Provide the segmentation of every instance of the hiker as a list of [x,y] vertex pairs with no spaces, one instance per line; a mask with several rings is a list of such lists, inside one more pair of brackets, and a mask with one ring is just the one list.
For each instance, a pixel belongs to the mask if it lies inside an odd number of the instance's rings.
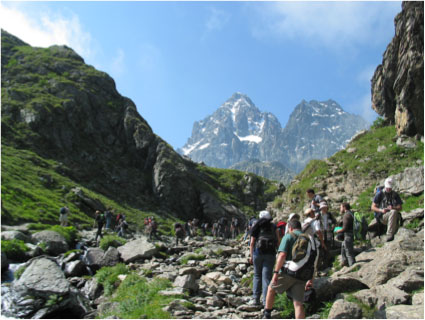
[[317,218],[313,209],[309,208],[303,213],[306,217],[302,224],[302,232],[308,234],[315,242],[317,249],[317,257],[315,263],[315,270],[318,270],[319,261],[321,262],[326,255],[327,248],[324,241],[323,234],[321,228],[321,221]]
[[253,227],[251,231],[250,252],[250,263],[254,265],[253,293],[252,300],[247,304],[252,305],[260,305],[260,297],[262,294],[262,303],[264,306],[266,302],[267,290],[268,286],[272,277],[273,268],[276,258],[276,254],[278,234],[277,228],[272,222],[272,217],[268,211],[261,211],[259,214],[259,219]]
[[117,225],[118,235],[118,236],[123,237],[124,237],[126,229],[128,228],[128,224],[124,218],[120,218],[120,219]]
[[106,223],[105,229],[111,229],[111,224],[113,213],[111,212],[111,208],[109,208],[105,211],[105,215]]
[[320,209],[319,205],[321,201],[323,201],[322,197],[320,195],[316,194],[315,193],[314,189],[308,189],[306,192],[307,195],[311,202],[310,203],[310,208],[314,211],[316,215],[320,213]]
[[213,223],[212,232],[213,237],[217,238],[218,236],[218,232],[219,226],[218,222],[214,222],[216,223]]
[[278,250],[279,254],[277,260],[273,273],[273,277],[268,288],[266,303],[263,318],[270,319],[276,293],[282,294],[283,292],[287,292],[287,295],[292,297],[295,311],[295,317],[298,319],[305,318],[305,313],[303,305],[305,291],[313,287],[314,266],[314,261],[315,257],[313,253],[314,247],[311,246],[316,242],[310,239],[309,240],[311,249],[310,251],[310,255],[305,266],[301,268],[305,272],[305,276],[298,275],[297,272],[290,271],[293,258],[292,255],[294,245],[302,232],[301,229],[301,223],[297,220],[291,220],[288,224],[288,232],[283,238]]
[[193,236],[197,236],[197,232],[199,221],[199,219],[195,218],[192,221],[192,234]]
[[208,222],[205,222],[201,224],[201,228],[203,236],[206,236],[207,235],[208,225],[209,227]]
[[158,225],[154,219],[155,218],[151,217],[151,221],[149,225],[150,227],[149,238],[151,241],[154,235],[156,239],[161,240],[157,233]]
[[118,215],[116,217],[116,224],[118,225],[120,219],[121,219],[125,220],[126,218],[124,214],[122,213],[118,213]]
[[250,236],[250,233],[253,226],[258,220],[255,216],[252,216],[249,221],[246,229],[246,233],[244,239],[245,241],[247,237]]
[[95,219],[93,228],[97,223],[97,232],[95,238],[95,242],[97,242],[98,237],[102,238],[103,237],[102,233],[102,229],[105,222],[105,219],[103,214],[98,210],[95,213]]
[[321,201],[319,207],[321,215],[321,224],[323,228],[323,235],[326,246],[329,247],[333,246],[334,242],[333,231],[333,225],[336,225],[336,220],[333,216],[328,210],[328,206],[326,201]]
[[295,220],[300,221],[300,215],[295,213],[291,213],[289,216],[288,221],[287,219],[287,224],[285,228],[285,233],[286,235],[289,231],[289,222]]
[[228,224],[227,218],[223,216],[223,217],[220,218],[218,222],[219,226],[218,231],[218,236],[223,238],[227,238],[227,222]]
[[68,220],[69,208],[65,206],[65,207],[60,208],[60,213],[59,218],[60,226],[62,226],[66,227],[68,223]]
[[185,232],[183,226],[179,223],[175,223],[174,225],[174,229],[176,238],[176,243],[175,241],[176,246],[178,246],[179,238],[182,244],[183,244],[183,240],[185,236]]
[[191,229],[192,229],[192,225],[190,220],[186,222],[184,226],[185,231],[187,236],[190,237],[192,236]]
[[231,223],[231,233],[232,239],[235,239],[236,237],[239,233],[239,223],[238,218],[234,217],[233,216]]
[[337,230],[337,234],[344,234],[344,239],[341,248],[341,252],[342,266],[347,266],[347,262],[350,267],[355,263],[354,244],[354,214],[350,210],[350,203],[342,203],[340,207],[340,213],[343,214],[343,224],[342,229]]
[[287,223],[283,221],[278,221],[277,225],[278,235],[278,243],[280,243],[282,239],[285,234],[285,230],[286,230]]
[[387,178],[384,185],[384,189],[377,193],[374,198],[371,208],[376,214],[376,219],[383,224],[387,226],[387,236],[386,241],[388,242],[393,240],[394,236],[397,231],[399,227],[399,221],[401,217],[400,211],[402,210],[402,205],[403,203],[398,193],[392,190],[393,182],[392,178]]

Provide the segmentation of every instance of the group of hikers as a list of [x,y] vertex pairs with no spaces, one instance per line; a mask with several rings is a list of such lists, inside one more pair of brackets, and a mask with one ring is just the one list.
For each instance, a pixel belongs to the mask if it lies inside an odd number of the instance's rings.
[[[270,318],[276,294],[286,292],[288,297],[293,300],[296,318],[305,318],[303,303],[313,290],[313,279],[322,266],[326,266],[326,260],[329,256],[329,249],[335,248],[335,238],[341,241],[341,254],[342,266],[351,266],[356,263],[354,248],[354,243],[358,221],[347,202],[341,203],[339,208],[341,217],[339,222],[329,210],[328,203],[312,189],[308,189],[306,193],[309,200],[308,207],[303,214],[291,213],[286,221],[279,221],[273,224],[271,213],[265,210],[260,212],[258,218],[253,215],[247,223],[243,240],[249,242],[249,261],[254,266],[253,293],[249,305],[264,305],[263,318]],[[384,186],[376,188],[375,194],[371,207],[378,226],[382,230],[386,229],[386,241],[392,241],[402,221],[401,217],[402,201],[397,192],[393,191],[393,182],[392,178],[386,178]],[[235,239],[240,232],[241,223],[238,218],[234,217],[229,221],[227,217],[222,217],[211,225],[207,222],[202,223],[196,218],[188,221],[184,224],[174,223],[176,245],[186,237],[191,237],[198,234],[198,227],[204,236],[211,232],[213,237],[231,238]],[[95,223],[97,230],[95,241],[102,236],[102,228],[106,223],[106,230],[114,227],[119,236],[123,236],[128,226],[124,214],[119,214],[114,217],[114,212],[109,208],[103,213],[96,211],[95,216]],[[146,233],[150,239],[158,238],[158,224],[152,216],[144,219]],[[60,224],[66,227],[69,210],[66,206],[60,209]],[[370,230],[366,223],[366,231]]]
[[[313,288],[313,280],[328,252],[334,245],[335,237],[341,241],[341,254],[342,266],[351,266],[356,263],[354,248],[356,225],[357,221],[349,203],[345,202],[340,204],[340,212],[342,219],[339,223],[330,212],[326,201],[311,188],[306,191],[309,201],[309,208],[304,211],[304,220],[297,214],[292,212],[286,222],[281,221],[276,224],[272,222],[271,214],[267,211],[260,211],[258,219],[252,216],[247,227],[250,238],[250,263],[254,265],[253,293],[250,305],[264,305],[263,318],[270,318],[274,303],[276,293],[286,292],[288,297],[293,300],[296,318],[305,318],[303,303],[312,296]],[[383,187],[377,188],[371,207],[377,222],[383,229],[387,228],[386,235],[386,241],[392,241],[401,221],[402,199],[393,189],[393,182],[392,178],[387,178]]]

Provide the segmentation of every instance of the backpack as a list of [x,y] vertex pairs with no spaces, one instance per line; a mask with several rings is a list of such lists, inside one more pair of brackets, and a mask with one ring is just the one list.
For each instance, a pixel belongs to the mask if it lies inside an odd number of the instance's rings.
[[349,211],[351,214],[353,218],[353,229],[354,239],[357,240],[366,240],[366,236],[368,231],[368,224],[365,217],[361,214],[357,212],[354,213],[354,214],[350,211]]
[[317,249],[315,240],[307,235],[303,233],[299,235],[292,234],[297,238],[292,248],[293,260],[295,256],[296,260],[286,261],[283,267],[283,272],[294,278],[305,281],[312,279],[315,269],[315,261],[317,254]]
[[66,208],[64,207],[63,206],[60,210],[60,214],[66,214],[67,212]]
[[124,219],[123,224],[124,231],[125,230],[129,229],[128,228],[128,224]]
[[283,221],[279,221],[277,224],[277,227],[279,231],[279,236],[282,237],[285,235],[285,230],[287,223]]
[[272,224],[268,224],[267,226],[261,226],[257,241],[256,242],[256,247],[258,250],[260,254],[274,254],[276,253],[277,245],[277,241],[275,233],[275,231]]

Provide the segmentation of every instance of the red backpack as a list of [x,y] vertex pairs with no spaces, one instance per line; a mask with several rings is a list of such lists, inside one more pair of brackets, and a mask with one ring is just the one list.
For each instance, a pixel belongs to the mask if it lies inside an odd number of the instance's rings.
[[279,221],[277,224],[277,227],[279,231],[279,236],[282,237],[285,235],[285,231],[287,223],[283,221]]

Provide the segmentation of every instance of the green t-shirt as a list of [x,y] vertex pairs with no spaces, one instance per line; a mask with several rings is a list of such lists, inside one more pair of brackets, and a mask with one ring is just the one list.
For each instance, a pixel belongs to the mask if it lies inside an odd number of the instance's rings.
[[[288,261],[292,260],[292,248],[296,240],[296,238],[295,238],[288,232],[282,239],[280,245],[278,249],[279,252],[285,252],[287,256],[286,257],[286,261]],[[300,230],[296,230],[292,232],[296,235],[298,235],[302,233],[302,231]]]

